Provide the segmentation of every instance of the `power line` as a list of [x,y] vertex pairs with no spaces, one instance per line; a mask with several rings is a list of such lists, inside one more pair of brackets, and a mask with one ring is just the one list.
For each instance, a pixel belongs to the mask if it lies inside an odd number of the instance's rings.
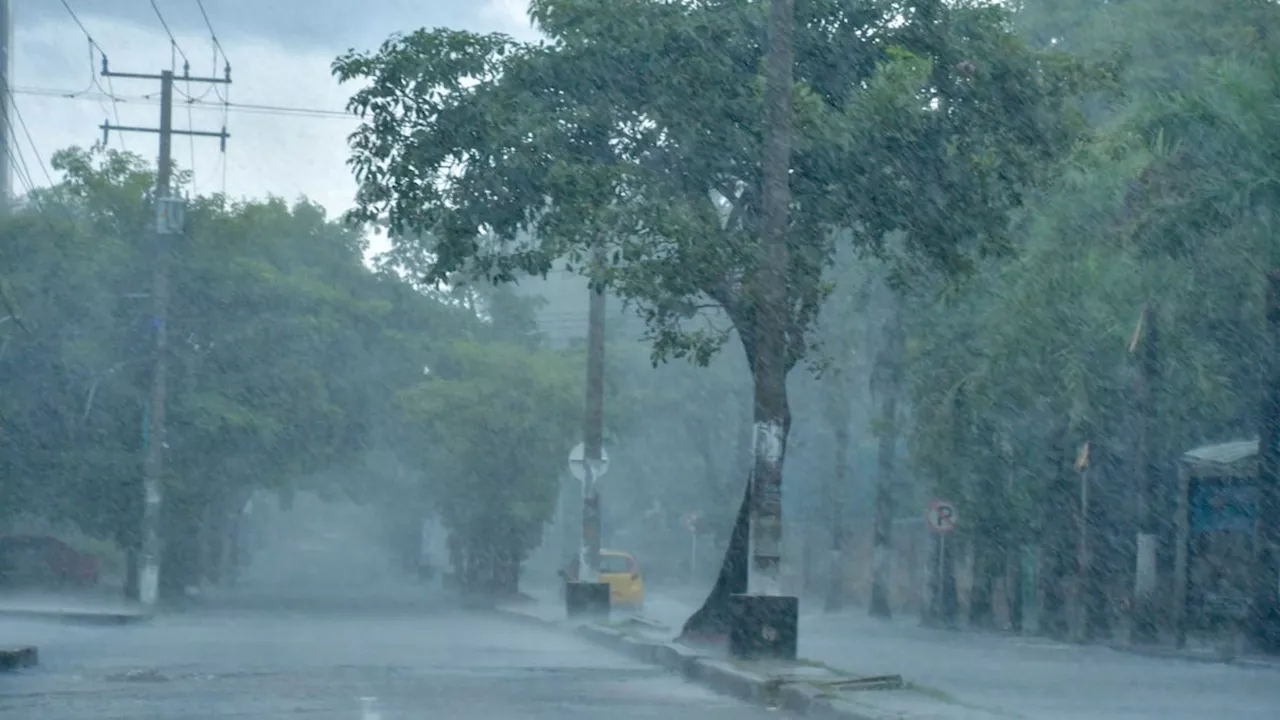
[[219,52],[226,63],[229,73],[229,60],[219,41],[204,5],[203,0],[196,0],[196,2],[210,35],[215,51],[214,64],[216,73],[217,55]]
[[[190,177],[192,193],[198,195],[199,192],[197,184],[196,161],[195,140],[193,114],[193,103],[187,103],[188,132],[190,168],[191,173]],[[187,84],[188,95],[190,92],[190,80]]]
[[[242,113],[352,120],[357,119],[346,111],[327,109],[264,104],[201,101],[199,98],[188,98],[187,104],[197,109],[211,111],[233,111]],[[64,99],[93,101],[101,97],[106,97],[106,93],[98,93],[54,88],[32,87],[20,87],[13,90],[15,94],[23,95],[52,97]],[[158,105],[160,101],[151,95],[125,96],[116,95],[112,98],[119,103],[129,104]]]
[[170,39],[172,50],[182,57],[186,69],[189,73],[190,62],[186,54],[179,45],[168,24],[158,6],[155,0],[150,0],[150,5],[164,30]]
[[[231,71],[231,65],[228,57],[219,40],[202,0],[195,1],[210,34],[210,38],[213,48],[213,72],[217,71],[218,54],[222,55],[225,77],[230,81]],[[230,87],[229,83],[225,97],[220,91],[220,84],[214,83],[209,86],[221,102],[222,106],[222,125],[224,133],[229,121]],[[219,156],[220,176],[220,191],[222,195],[226,196],[226,190],[228,166],[225,147],[223,151]],[[188,103],[188,117],[190,118],[195,102]],[[194,145],[192,150],[194,154]]]
[[[98,74],[94,61],[93,53],[95,48],[102,59],[102,65],[105,70],[107,54],[97,42],[67,0],[60,0],[62,5],[85,36],[89,44],[89,58],[91,83],[90,88],[96,88],[112,101],[112,113],[117,124],[120,124],[119,108],[116,102],[110,76],[107,76],[107,87],[104,91],[98,79]],[[127,151],[123,138],[121,138],[121,149]],[[97,101],[102,105],[102,98]],[[106,111],[105,104],[102,109]]]
[[96,42],[67,0],[61,0],[62,5],[70,15],[73,20],[89,40],[90,43],[101,51],[101,47]]
[[[211,22],[202,0],[196,0],[202,17],[209,32],[212,50],[211,76],[218,73],[219,56],[223,61],[223,73],[224,77],[230,78],[231,67],[228,57],[219,40]],[[222,94],[219,84],[212,84],[198,97],[194,97],[188,92],[177,91],[188,100],[203,100],[211,93],[216,95],[220,101],[226,102],[226,98]]]
[[[18,107],[12,92],[6,88],[6,92],[8,93],[13,114],[17,119],[43,173],[50,186],[55,185],[52,177],[40,154],[23,116]],[[30,179],[29,172],[28,179]]]

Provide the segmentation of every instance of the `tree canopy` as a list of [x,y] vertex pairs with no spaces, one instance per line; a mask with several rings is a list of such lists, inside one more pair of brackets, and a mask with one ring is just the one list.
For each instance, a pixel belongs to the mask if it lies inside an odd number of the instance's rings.
[[[376,449],[409,461],[425,441],[406,431],[397,404],[423,379],[423,368],[452,363],[469,337],[475,361],[490,355],[487,344],[507,340],[492,352],[508,364],[468,380],[471,392],[502,393],[520,378],[504,372],[518,366],[517,333],[446,294],[426,294],[389,269],[373,270],[365,263],[368,241],[360,230],[329,219],[318,205],[274,199],[234,202],[217,195],[193,199],[173,267],[164,518],[166,593],[199,580],[202,546],[215,520],[241,507],[253,490],[313,489],[363,502],[395,494],[422,513],[443,512],[460,526],[469,512],[460,501],[433,505],[432,491],[452,487],[470,477],[464,465],[422,471],[434,482],[405,485],[385,467],[370,472],[365,458]],[[0,515],[28,514],[74,522],[84,532],[136,548],[141,507],[141,459],[149,428],[145,400],[154,345],[149,297],[153,248],[144,198],[155,178],[138,157],[104,149],[58,152],[51,164],[63,177],[54,187],[35,191],[0,222],[5,305],[0,340]],[[516,486],[531,476],[531,493],[556,476],[543,466],[505,478]],[[428,443],[460,442],[457,427],[451,436],[426,439]],[[539,527],[548,511],[538,509],[528,527]],[[526,527],[520,551],[537,544]],[[482,423],[466,430],[493,437]],[[505,445],[520,453],[520,436]]]

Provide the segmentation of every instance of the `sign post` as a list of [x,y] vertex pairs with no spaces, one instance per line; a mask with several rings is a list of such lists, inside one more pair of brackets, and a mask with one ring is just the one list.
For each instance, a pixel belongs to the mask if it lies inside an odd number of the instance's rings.
[[946,584],[945,579],[947,564],[947,548],[946,537],[954,532],[958,519],[958,513],[953,502],[937,498],[929,504],[926,513],[926,522],[929,530],[937,539],[937,556],[934,585],[933,599],[936,617],[943,617],[943,596]]
[[699,517],[699,513],[693,512],[685,515],[682,519],[683,523],[690,533],[691,538],[690,563],[690,585],[696,584],[697,549],[698,543],[698,530],[697,525]]
[[944,536],[953,532],[958,521],[958,514],[954,504],[945,500],[934,500],[928,507],[926,517],[930,530],[935,533]]

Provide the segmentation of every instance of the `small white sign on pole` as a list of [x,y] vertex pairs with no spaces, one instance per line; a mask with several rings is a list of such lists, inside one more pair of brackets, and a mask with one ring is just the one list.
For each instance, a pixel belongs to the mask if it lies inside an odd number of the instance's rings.
[[[570,472],[577,480],[586,482],[586,467],[584,458],[585,450],[583,443],[579,443],[570,451],[568,461]],[[607,451],[601,447],[601,460],[598,466],[593,468],[594,479],[597,481],[607,473],[609,462]]]

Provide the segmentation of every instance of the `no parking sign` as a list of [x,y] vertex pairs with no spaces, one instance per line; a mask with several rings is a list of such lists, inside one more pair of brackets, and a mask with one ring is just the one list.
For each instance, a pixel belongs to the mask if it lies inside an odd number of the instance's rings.
[[949,501],[943,500],[933,500],[927,509],[926,518],[929,528],[932,532],[940,534],[948,534],[954,532],[958,517],[955,505]]

